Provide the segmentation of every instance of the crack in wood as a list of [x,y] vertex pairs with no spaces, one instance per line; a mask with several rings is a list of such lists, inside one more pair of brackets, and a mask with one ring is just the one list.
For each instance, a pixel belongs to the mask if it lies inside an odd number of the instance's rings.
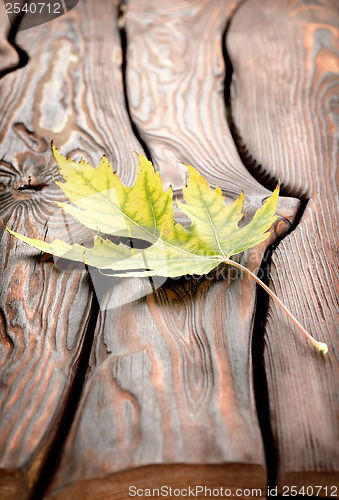
[[[85,340],[84,349],[80,355],[80,361],[76,361],[72,369],[77,370],[76,382],[69,397],[70,403],[70,407],[66,406],[61,427],[49,454],[50,457],[41,475],[41,479],[34,491],[34,500],[41,497],[48,481],[50,478],[50,472],[62,450],[61,447],[66,437],[71,424],[73,420],[83,387],[85,374],[88,364],[89,356],[92,346],[95,324],[99,314],[99,308],[97,303],[92,306],[90,319],[88,325]],[[148,158],[151,159],[151,153],[146,141],[142,138],[137,124],[135,121],[131,112],[127,89],[127,76],[126,72],[127,64],[127,45],[128,43],[124,20],[125,2],[121,2],[118,6],[118,24],[120,31],[120,35],[122,54],[123,93],[130,124],[135,136],[144,149]],[[255,325],[253,346],[254,376],[262,377],[262,344],[257,331],[260,327]],[[259,272],[265,274],[268,278],[269,270],[269,261],[273,251],[273,246],[265,254]],[[237,8],[232,14],[222,38],[222,45],[226,54],[226,35]],[[261,398],[265,399],[265,391],[261,392],[259,387],[260,377],[255,383],[255,388],[257,399]],[[258,302],[256,318],[256,322],[262,321],[258,314],[258,309],[261,309],[260,300],[258,296]],[[228,81],[228,87],[231,83],[231,75],[225,81],[225,101],[227,101],[227,96],[226,81]],[[229,124],[232,120],[232,115],[230,106],[228,104],[228,114]],[[31,184],[28,182],[18,190],[26,191]],[[231,62],[227,62],[225,56],[225,65],[229,71]],[[235,139],[234,141],[239,153],[239,148]],[[290,220],[287,216],[285,219],[290,225]],[[159,309],[156,309],[158,315],[160,316]],[[253,172],[249,170],[251,174],[255,179]],[[264,412],[267,417],[266,406]],[[117,364],[118,368],[124,368]],[[258,406],[263,407],[262,402]],[[175,306],[175,300],[173,299],[173,303]],[[239,6],[245,3],[241,2]],[[276,236],[280,233],[277,231]],[[159,323],[162,321],[160,317]]]
[[127,112],[132,130],[136,138],[142,147],[145,155],[149,161],[153,163],[151,153],[146,143],[140,133],[137,125],[132,118],[127,88],[127,78],[126,74],[127,64],[127,43],[128,45],[127,35],[125,27],[125,23],[126,1],[122,0],[118,5],[118,12],[117,16],[118,20],[118,27],[120,36],[120,40],[122,53],[122,69],[123,91],[125,102]]
[[338,122],[336,114],[331,112],[331,104],[338,93],[338,11],[333,2],[262,1],[249,0],[234,21],[228,39],[228,50],[233,61],[235,70],[232,94],[234,117],[237,127],[232,123],[232,131],[244,164],[263,183],[272,188],[271,179],[282,178],[284,193],[301,198],[301,205],[291,231],[272,255],[272,273],[271,286],[283,299],[292,312],[298,316],[319,339],[329,343],[329,355],[324,357],[309,349],[288,325],[288,333],[283,342],[280,336],[285,319],[274,303],[269,304],[263,351],[264,371],[269,393],[265,401],[275,447],[277,471],[271,478],[281,494],[282,485],[329,484],[338,480],[337,426],[338,416],[337,394],[338,366],[338,297],[336,293],[338,281],[336,251],[337,245],[337,188],[334,179],[337,168],[337,140]]
[[18,32],[25,13],[23,10],[18,15],[15,20],[12,24],[10,29],[8,33],[7,40],[17,53],[19,59],[18,63],[14,66],[10,66],[0,71],[0,80],[6,75],[26,66],[29,61],[29,57],[26,51],[19,46],[16,42],[16,37]]
[[[68,403],[65,407],[64,413],[60,420],[60,424],[51,447],[49,454],[40,473],[39,478],[30,496],[30,500],[38,500],[42,499],[55,470],[61,453],[76,412],[84,386],[84,383],[93,343],[94,334],[100,310],[99,304],[92,287],[92,301],[91,310],[84,338],[82,349],[77,359],[75,359],[71,370],[75,373],[72,386],[68,396]],[[87,276],[91,277],[89,271]]]
[[[264,342],[265,326],[269,302],[269,296],[261,287],[257,286],[257,294],[252,339],[252,355],[254,390],[257,413],[265,451],[268,485],[274,487],[276,480],[276,455],[269,415],[268,392],[264,366]],[[233,67],[227,48],[227,36],[232,24],[233,19],[247,0],[243,0],[233,12],[227,23],[222,39],[222,47],[226,70],[224,91],[226,111],[226,116],[229,128],[239,155],[244,165],[252,176],[265,187],[271,190],[276,186],[277,180],[267,174],[264,178],[258,174],[258,165],[255,159],[250,155],[237,130],[233,119],[231,94]],[[290,227],[282,236],[276,233],[277,240],[265,250],[258,274],[267,286],[270,279],[271,260],[274,251],[282,239],[287,236],[297,227],[308,202],[300,199],[300,206],[292,220],[281,216]],[[279,193],[284,194],[282,186]]]

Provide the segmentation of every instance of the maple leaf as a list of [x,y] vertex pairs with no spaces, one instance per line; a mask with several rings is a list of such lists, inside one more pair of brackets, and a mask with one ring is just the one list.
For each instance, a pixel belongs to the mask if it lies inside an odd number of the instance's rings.
[[66,212],[93,231],[108,235],[126,236],[133,243],[136,239],[146,241],[150,246],[141,250],[121,243],[115,243],[103,236],[95,235],[93,247],[88,248],[78,244],[71,245],[57,238],[50,243],[18,234],[7,228],[10,233],[39,250],[75,261],[79,261],[100,269],[110,269],[115,272],[114,276],[134,277],[155,276],[176,277],[188,274],[207,274],[221,263],[230,264],[250,274],[281,306],[312,343],[325,352],[328,347],[312,338],[271,290],[252,272],[230,258],[234,255],[240,253],[266,240],[269,235],[268,231],[277,218],[275,214],[279,192],[278,186],[248,224],[240,227],[239,223],[243,216],[244,192],[233,203],[226,205],[220,187],[212,189],[204,177],[195,168],[188,166],[188,183],[183,188],[183,202],[176,201],[178,208],[190,218],[192,224],[188,230],[174,219],[172,188],[164,189],[159,172],[155,172],[152,163],[140,155],[136,179],[131,187],[124,185],[104,155],[98,167],[94,168],[83,160],[78,163],[62,156],[52,143],[52,148],[63,182],[56,182],[71,203],[56,203]]
[[241,252],[265,240],[269,235],[268,230],[276,219],[275,213],[279,190],[278,186],[272,195],[256,213],[251,222],[243,227],[237,226],[243,215],[244,194],[242,193],[232,204],[226,205],[220,188],[211,189],[205,178],[194,167],[188,166],[189,175],[187,185],[183,190],[184,203],[177,201],[178,207],[193,221],[189,230],[175,221],[173,210],[173,195],[171,187],[165,193],[159,172],[155,172],[152,163],[140,155],[136,179],[131,187],[125,186],[111,167],[106,157],[103,157],[98,167],[94,168],[82,160],[78,163],[62,156],[52,144],[53,152],[64,182],[56,182],[72,204],[56,203],[64,210],[90,229],[109,235],[127,236],[132,239],[142,239],[151,244],[148,248],[141,250],[130,248],[122,243],[117,244],[101,236],[95,236],[93,248],[86,248],[78,244],[70,245],[58,239],[49,243],[15,234],[20,239],[40,250],[72,260],[83,261],[90,266],[122,272],[116,276],[136,277],[147,276],[155,274],[168,277],[175,277],[187,274],[206,274],[233,255]]

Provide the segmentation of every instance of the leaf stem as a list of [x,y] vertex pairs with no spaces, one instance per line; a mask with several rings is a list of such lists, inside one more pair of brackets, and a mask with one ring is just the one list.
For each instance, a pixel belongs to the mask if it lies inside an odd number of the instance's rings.
[[229,259],[225,259],[224,262],[229,265],[231,265],[243,271],[249,275],[269,294],[284,311],[288,315],[291,320],[299,329],[310,342],[318,349],[326,354],[328,352],[328,348],[327,344],[318,341],[312,337],[297,319],[291,312],[277,296],[274,292],[253,273],[250,270],[243,266],[241,264]]

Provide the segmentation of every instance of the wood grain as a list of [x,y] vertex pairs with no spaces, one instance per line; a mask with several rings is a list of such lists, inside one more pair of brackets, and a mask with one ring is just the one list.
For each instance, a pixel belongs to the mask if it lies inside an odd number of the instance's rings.
[[[265,1],[247,0],[235,16],[227,40],[227,46],[234,71],[232,85],[232,114],[243,153],[259,177],[281,178],[285,193],[303,198],[306,207],[301,219],[294,231],[282,241],[273,256],[272,287],[292,311],[316,338],[329,344],[329,354],[325,357],[312,349],[274,305],[270,302],[266,328],[265,367],[268,384],[270,419],[277,459],[276,480],[281,492],[282,485],[339,485],[339,402],[338,271],[338,229],[339,37],[339,10],[336,2]],[[326,496],[324,488],[320,494]]]
[[[60,272],[51,259],[41,259],[37,252],[16,241],[2,228],[1,233],[1,276],[0,301],[1,401],[0,434],[1,438],[0,491],[2,498],[11,499],[27,498],[39,477],[40,471],[49,453],[68,402],[68,394],[72,385],[80,357],[89,318],[92,295],[87,274],[83,269]],[[0,170],[0,181],[10,181],[0,194],[1,217],[7,219],[7,223],[18,231],[43,238],[46,231],[41,219],[47,220],[51,207],[52,194],[46,186],[43,193],[16,193],[15,182],[25,173],[24,169],[13,171],[2,166]]]
[[[126,289],[138,286],[137,280],[127,279],[113,285],[112,296],[106,296],[113,306],[100,314],[84,390],[72,428],[65,447],[61,463],[47,498],[78,498],[86,492],[88,498],[95,498],[96,478],[101,477],[100,486],[106,493],[108,498],[127,498],[129,485],[138,477],[138,484],[154,487],[161,481],[175,486],[195,484],[199,470],[199,483],[216,484],[229,488],[235,484],[239,487],[265,488],[266,480],[263,451],[256,413],[252,382],[251,353],[251,336],[255,299],[255,284],[247,278],[241,278],[224,269],[223,274],[210,274],[208,278],[168,280],[153,293],[119,307],[120,299],[125,300]],[[264,247],[246,255],[243,261],[255,271],[260,263]],[[216,465],[215,477],[208,467],[208,463]],[[182,464],[183,469],[175,469],[175,476],[171,464]],[[151,482],[158,470],[160,477],[156,483]],[[145,477],[139,468],[147,466]]]
[[[218,185],[230,200],[239,195],[241,188],[246,193],[246,205],[253,210],[261,206],[262,202],[270,193],[250,175],[240,159],[227,122],[225,99],[226,69],[222,48],[222,38],[228,23],[240,2],[220,0],[186,1],[179,0],[171,1],[139,0],[128,2],[126,13],[127,51],[127,89],[132,120],[138,128],[141,137],[147,144],[154,162],[167,182],[179,190],[186,178],[186,169],[180,162],[196,166],[212,185]],[[299,205],[298,200],[290,199],[280,200],[279,214],[292,219]]]
[[[131,131],[122,89],[121,54],[118,33],[111,28],[118,6],[112,2],[88,4],[83,0],[78,7],[65,16],[45,25],[19,33],[16,40],[30,55],[28,66],[3,76],[0,88],[1,115],[0,120],[1,139],[0,166],[0,216],[11,228],[29,236],[53,238],[60,234],[70,241],[80,242],[88,236],[76,225],[62,215],[51,201],[63,198],[52,180],[57,174],[49,147],[52,138],[63,153],[79,158],[80,154],[95,164],[104,151],[118,170],[123,171],[124,181],[131,182],[137,164],[132,151],[140,148]],[[84,269],[65,269],[14,239],[2,227],[1,232],[0,348],[1,352],[0,479],[0,497],[9,499],[27,498],[37,481],[69,402],[68,398],[82,350],[92,302],[92,295],[88,275]],[[104,31],[89,19],[98,14],[109,23]],[[101,51],[103,44],[108,50]]]
[[[256,466],[248,467],[246,476],[242,464],[235,464],[229,467],[229,478],[225,481],[225,467],[217,464],[207,465],[172,464],[167,466],[159,465],[147,466],[115,474],[109,477],[92,479],[71,485],[64,496],[64,492],[60,492],[52,497],[57,500],[64,498],[75,500],[125,500],[134,496],[138,498],[148,498],[153,494],[155,498],[159,497],[162,490],[162,496],[184,498],[189,496],[201,499],[211,498],[219,496],[232,496],[232,492],[238,492],[237,498],[266,498],[266,488],[261,489],[261,496],[258,488],[254,488],[251,492],[253,478],[257,472],[261,473]],[[245,496],[240,496],[240,487],[245,490]]]
[[[279,456],[278,484],[327,484],[337,478],[337,372],[335,321],[337,311],[333,246],[336,236],[329,202],[337,193],[333,182],[326,182],[328,175],[336,175],[336,106],[337,30],[330,4],[293,8],[293,2],[267,3],[267,11],[258,24],[256,55],[268,45],[262,42],[273,18],[278,20],[269,36],[270,49],[262,58],[263,67],[269,67],[270,86],[253,62],[254,78],[250,78],[246,64],[252,50],[245,43],[253,27],[254,12],[237,26],[237,21],[247,7],[224,1],[130,1],[124,21],[127,35],[127,87],[131,116],[166,182],[174,185],[178,197],[186,174],[180,161],[197,165],[213,185],[219,184],[230,201],[244,188],[248,200],[246,211],[248,218],[270,193],[249,174],[239,157],[227,123],[224,94],[225,63],[222,51],[222,36],[229,20],[234,14],[233,37],[243,28],[241,45],[231,53],[243,98],[233,96],[233,112],[248,151],[262,164],[254,173],[283,179],[286,193],[310,199],[300,224],[275,254],[273,286],[291,308],[306,315],[312,301],[321,303],[321,312],[304,320],[330,339],[331,356],[328,360],[311,351],[296,335],[281,342],[281,328],[290,329],[287,320],[270,305],[266,342],[265,364],[270,394],[271,421]],[[168,484],[180,488],[199,483],[234,488],[265,488],[266,474],[263,447],[255,406],[251,346],[256,297],[255,283],[226,269],[220,269],[206,278],[168,280],[154,291],[149,280],[114,280],[92,273],[95,290],[103,296],[82,397],[55,476],[47,495],[51,498],[126,498],[132,480],[140,487]],[[104,151],[125,182],[132,183],[137,165],[132,150],[143,152],[131,129],[123,90],[122,51],[118,27],[118,2],[84,0],[68,14],[48,24],[20,33],[17,40],[30,54],[29,66],[5,76],[1,83],[1,169],[0,200],[3,217],[14,229],[41,236],[51,237],[62,232],[76,242],[89,236],[70,220],[65,221],[50,202],[61,197],[52,182],[55,171],[48,147],[51,138],[64,153],[96,163]],[[2,241],[4,278],[1,290],[4,408],[3,430],[4,450],[0,492],[10,498],[24,498],[37,479],[61,421],[83,343],[91,303],[88,282],[83,270],[68,272],[11,239],[4,232]],[[269,242],[241,256],[242,263],[257,273],[266,246],[285,234],[298,207],[298,199],[284,198],[279,208],[280,217]],[[300,284],[289,276],[301,274],[293,262],[306,260],[310,266]],[[281,67],[280,53],[287,41],[296,48]],[[299,116],[289,106],[291,93],[300,99]],[[262,114],[265,118],[253,133],[250,118],[259,120]],[[248,0],[248,8],[259,11],[258,4]],[[312,251],[312,234],[321,250]],[[269,136],[277,146],[267,146]]]
[[[199,481],[213,481],[213,474],[207,465],[216,464],[214,480],[225,486],[266,487],[265,461],[256,412],[252,376],[251,339],[256,297],[255,284],[224,269],[223,274],[213,273],[208,278],[168,280],[153,292],[147,280],[107,280],[107,294],[100,313],[83,394],[55,478],[48,491],[48,498],[116,498],[127,498],[129,486],[136,476],[140,484],[146,484],[158,474],[164,483],[193,485],[199,473]],[[127,6],[125,25],[127,33],[127,85],[131,115],[164,178],[179,189],[185,177],[185,169],[173,159],[194,163],[211,181],[222,186],[230,200],[244,187],[250,198],[248,217],[268,194],[248,173],[238,157],[226,121],[222,85],[225,70],[221,50],[222,31],[232,10],[219,2],[183,3],[158,2],[155,10],[153,2],[133,2]],[[256,273],[267,243],[259,248],[246,253],[241,261]],[[205,116],[205,122],[196,122],[193,116],[184,116],[180,107],[172,106],[176,92],[183,92],[178,100]],[[280,218],[270,242],[286,232],[288,225]],[[295,215],[296,202],[286,199],[286,205],[290,219]],[[195,92],[185,91],[188,76]],[[169,108],[159,97],[169,95]],[[139,297],[129,297],[132,291],[139,291]],[[194,37],[186,28],[192,26]],[[199,38],[204,39],[205,53]],[[142,110],[144,119],[137,120]],[[173,468],[173,464],[181,464],[181,468]],[[99,276],[101,287],[105,278]]]

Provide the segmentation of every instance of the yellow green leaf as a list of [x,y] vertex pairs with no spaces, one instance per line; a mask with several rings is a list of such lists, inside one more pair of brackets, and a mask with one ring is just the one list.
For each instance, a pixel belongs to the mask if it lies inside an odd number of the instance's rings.
[[120,276],[143,276],[156,275],[173,277],[189,274],[206,274],[233,255],[264,241],[268,236],[268,230],[276,219],[274,215],[279,191],[279,186],[262,207],[258,210],[250,223],[239,228],[244,201],[243,193],[231,204],[226,205],[220,188],[211,189],[205,178],[194,167],[188,166],[188,183],[183,189],[184,203],[177,201],[178,208],[191,219],[190,229],[185,228],[174,220],[173,209],[173,196],[171,188],[164,190],[160,175],[146,158],[140,155],[135,183],[129,187],[123,184],[104,155],[98,167],[94,168],[82,160],[78,163],[61,155],[52,144],[52,148],[60,173],[65,181],[57,183],[71,202],[59,204],[65,211],[76,218],[87,227],[104,235],[118,235],[129,236],[130,240],[140,239],[148,242],[149,246],[144,249],[135,249],[122,243],[116,244],[103,236],[95,235],[93,247],[88,248],[78,244],[69,245],[58,238],[50,243],[26,237],[10,231],[16,237],[42,251],[72,260],[84,262],[89,265],[103,269],[112,269]]
[[[314,339],[305,329],[268,286],[263,283],[256,275],[238,262],[230,260],[232,256],[260,243],[269,236],[268,231],[276,219],[275,214],[279,192],[279,185],[247,225],[238,226],[243,216],[244,192],[233,203],[226,205],[220,188],[211,189],[205,178],[194,167],[188,166],[188,183],[183,188],[184,203],[177,200],[178,208],[191,219],[189,231],[174,220],[172,188],[164,190],[161,178],[147,159],[140,155],[135,183],[130,187],[123,184],[104,155],[98,167],[94,168],[82,160],[78,163],[62,156],[52,144],[52,149],[64,182],[57,183],[71,202],[57,204],[89,228],[104,235],[129,236],[130,246],[114,242],[95,233],[91,249],[79,244],[70,245],[59,239],[48,242],[24,236],[7,229],[14,236],[39,250],[59,257],[81,262],[100,269],[112,269],[116,276],[137,277],[156,275],[167,277],[175,277],[187,274],[206,274],[223,262],[234,266],[251,276],[282,308],[294,323],[314,346],[326,353],[328,349],[327,345]],[[146,241],[148,246],[142,250],[135,244],[137,239]]]
[[66,182],[56,182],[73,204],[58,203],[59,206],[89,228],[107,234],[130,236],[152,242],[158,237],[160,228],[165,229],[173,223],[172,189],[168,189],[165,194],[159,172],[154,171],[152,164],[145,158],[140,155],[136,181],[132,187],[125,186],[114,171],[104,155],[98,167],[94,168],[82,160],[78,163],[68,158],[63,158],[52,143],[52,148],[60,173]]

